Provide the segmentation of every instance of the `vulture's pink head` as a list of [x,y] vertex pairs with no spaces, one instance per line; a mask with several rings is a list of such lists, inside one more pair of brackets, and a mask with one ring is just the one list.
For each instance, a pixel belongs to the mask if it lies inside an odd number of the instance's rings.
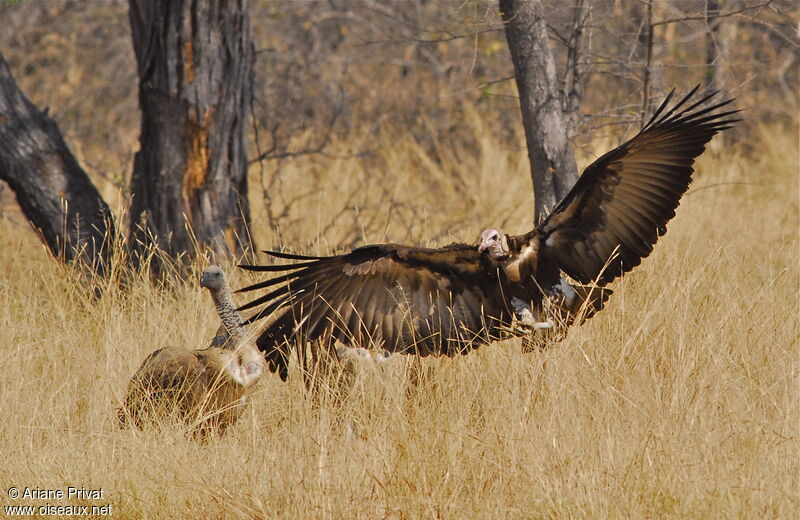
[[479,242],[478,251],[481,252],[487,251],[492,258],[501,259],[508,257],[510,252],[506,235],[503,231],[498,228],[487,228],[481,232]]

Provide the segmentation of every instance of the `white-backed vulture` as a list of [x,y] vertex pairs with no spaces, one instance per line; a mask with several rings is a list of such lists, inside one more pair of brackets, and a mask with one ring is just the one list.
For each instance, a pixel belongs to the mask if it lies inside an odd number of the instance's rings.
[[[586,317],[601,309],[611,291],[603,287],[641,263],[651,252],[692,180],[693,164],[715,134],[733,126],[735,110],[721,111],[732,99],[704,107],[716,91],[693,100],[697,87],[670,107],[671,92],[645,126],[635,136],[590,164],[565,198],[531,232],[510,236],[492,227],[484,231],[478,244],[454,244],[436,249],[389,244],[368,245],[340,255],[324,257],[265,252],[272,257],[294,261],[283,265],[239,266],[248,270],[282,273],[274,278],[242,288],[241,292],[270,288],[270,292],[242,306],[239,311],[263,305],[247,322],[268,319],[256,340],[272,371],[286,379],[289,351],[305,341],[337,341],[353,345],[387,349],[391,352],[452,356],[516,334],[513,327],[517,321],[526,322],[531,328],[546,327],[555,320],[568,324],[576,320],[578,309],[584,308]],[[567,283],[564,275],[588,287]]]
[[140,428],[150,423],[173,420],[183,422],[203,438],[213,432],[222,433],[237,421],[246,403],[248,389],[259,380],[264,371],[265,361],[254,342],[246,337],[246,332],[232,299],[229,286],[223,271],[212,265],[201,275],[201,285],[209,289],[226,332],[224,346],[193,350],[176,347],[167,347],[157,350],[148,356],[131,379],[123,406],[119,411],[119,418],[123,427],[130,423]]

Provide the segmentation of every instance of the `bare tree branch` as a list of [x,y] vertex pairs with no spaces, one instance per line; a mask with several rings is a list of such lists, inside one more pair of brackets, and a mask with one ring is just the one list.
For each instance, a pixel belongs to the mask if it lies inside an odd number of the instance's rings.
[[[758,9],[771,5],[774,0],[767,0],[758,4],[742,7],[742,8],[730,11],[715,13],[713,14],[714,18],[723,18],[732,16],[743,13],[747,11]],[[663,25],[680,22],[695,21],[705,21],[707,18],[705,14],[701,15],[677,17],[652,23],[653,26]],[[652,5],[652,0],[643,0],[650,6]]]

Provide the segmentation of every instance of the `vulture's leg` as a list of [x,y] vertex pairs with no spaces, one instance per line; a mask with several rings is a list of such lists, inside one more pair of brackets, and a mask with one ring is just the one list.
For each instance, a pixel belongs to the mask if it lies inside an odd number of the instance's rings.
[[528,353],[541,351],[565,337],[568,325],[571,321],[569,311],[559,304],[565,298],[544,297],[542,303],[542,309],[540,315],[547,318],[544,322],[536,318],[533,313],[533,306],[517,298],[512,298],[511,302],[517,320],[514,324],[514,332],[522,334],[522,351]]
[[541,321],[536,320],[533,314],[531,305],[515,297],[513,297],[511,301],[517,320],[517,326],[524,332],[530,333],[533,331],[543,329],[548,329],[554,327],[553,320]]

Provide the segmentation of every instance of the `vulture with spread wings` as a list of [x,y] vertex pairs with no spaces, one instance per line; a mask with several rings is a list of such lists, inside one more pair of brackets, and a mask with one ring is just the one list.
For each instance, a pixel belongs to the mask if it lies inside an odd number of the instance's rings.
[[[307,341],[338,341],[357,346],[370,346],[400,353],[454,355],[515,334],[514,326],[526,313],[533,318],[533,329],[551,321],[553,309],[561,323],[569,325],[583,308],[583,319],[601,309],[611,291],[602,287],[639,264],[651,252],[692,179],[694,162],[714,135],[736,123],[735,110],[720,110],[733,100],[704,106],[717,92],[692,100],[698,86],[670,108],[671,92],[645,126],[633,138],[588,165],[571,191],[535,229],[522,235],[510,236],[495,228],[483,230],[478,244],[454,244],[436,249],[389,244],[368,245],[340,255],[324,257],[271,252],[266,254],[291,263],[241,267],[254,271],[281,273],[268,280],[245,287],[239,291],[270,290],[238,310],[263,306],[247,321],[267,320],[256,342],[273,370],[286,379],[290,349]],[[595,284],[594,289],[565,281],[563,274],[582,284]]]

